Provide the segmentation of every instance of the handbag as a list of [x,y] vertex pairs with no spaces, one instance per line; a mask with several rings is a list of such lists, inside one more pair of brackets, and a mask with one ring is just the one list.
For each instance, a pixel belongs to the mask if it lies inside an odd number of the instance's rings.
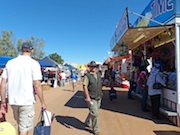
[[164,86],[160,83],[156,82],[156,77],[157,73],[155,76],[155,83],[153,85],[153,89],[162,89],[163,87]]
[[[41,117],[40,120],[34,128],[34,130],[33,135],[50,135],[51,128],[50,124],[50,120],[48,118],[49,124],[49,126],[43,125],[45,124],[43,114],[44,110],[41,110],[40,117]],[[47,114],[47,112],[45,111],[46,116]]]

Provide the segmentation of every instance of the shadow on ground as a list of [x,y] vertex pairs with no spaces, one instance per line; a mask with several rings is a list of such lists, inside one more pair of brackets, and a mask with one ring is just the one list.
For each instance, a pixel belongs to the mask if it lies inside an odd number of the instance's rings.
[[153,132],[157,135],[180,135],[180,132],[174,131],[155,131]]
[[65,105],[66,106],[74,108],[87,108],[87,105],[85,101],[84,93],[81,91],[77,91],[73,96]]
[[71,92],[75,92],[71,89],[63,89],[63,91]]
[[[101,108],[107,110],[119,113],[121,113],[137,117],[151,120],[158,124],[168,124],[173,125],[173,123],[168,120],[163,115],[161,120],[152,119],[151,116],[151,112],[143,112],[141,108],[141,100],[139,98],[135,97],[134,96],[134,100],[130,100],[127,98],[128,92],[127,90],[122,90],[124,89],[118,90],[117,91],[117,99],[114,99],[112,102],[109,98],[109,91],[106,87],[106,90],[104,90],[104,95]],[[116,87],[115,89],[117,89]],[[149,109],[151,109],[150,107]]]
[[86,128],[84,123],[78,119],[74,117],[68,116],[62,116],[59,115],[55,116],[55,117],[57,121],[58,122],[67,128],[75,128],[80,130],[84,130],[90,132],[91,134],[91,130],[90,130]]
[[[156,120],[151,118],[151,112],[143,112],[141,109],[141,103],[140,99],[136,98],[134,99],[136,100],[129,100],[127,97],[127,90],[125,90],[121,88],[120,89],[116,87],[115,89],[117,89],[117,99],[115,99],[112,101],[110,100],[109,95],[109,88],[107,87],[102,87],[104,88],[103,92],[104,94],[102,102],[101,109],[107,110],[119,113],[121,113],[137,117],[151,120],[155,122],[155,123],[162,124],[168,124],[172,125],[174,124],[162,116],[162,119],[160,120]],[[86,105],[84,94],[82,90],[80,90],[76,92],[72,97],[65,105],[66,106],[74,108],[87,108],[87,103]]]

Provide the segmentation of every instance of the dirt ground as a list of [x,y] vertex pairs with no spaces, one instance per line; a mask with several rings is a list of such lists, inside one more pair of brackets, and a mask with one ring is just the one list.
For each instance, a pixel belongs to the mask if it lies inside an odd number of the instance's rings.
[[[108,88],[103,87],[104,92],[104,96],[101,108],[99,112],[99,119],[100,135],[180,135],[180,127],[173,125],[170,121],[163,117],[161,120],[152,120],[150,112],[142,112],[140,106],[140,99],[130,100],[127,99],[127,89],[120,88],[116,88],[118,97],[116,100],[110,101],[108,93]],[[81,84],[78,84],[75,92],[72,91],[72,86],[69,84],[64,87],[51,88],[50,90],[44,92],[45,99],[48,107],[47,111],[48,110],[55,114],[55,118],[51,126],[51,135],[92,135],[92,133],[89,129],[85,129],[83,125],[85,120],[88,113],[88,110],[85,102]],[[38,118],[40,113],[40,104],[38,98],[34,108],[36,112],[34,126],[38,122]],[[6,115],[7,121],[11,122],[17,129],[17,125],[14,121],[11,108],[9,106],[9,113]],[[32,129],[28,135],[33,135],[33,131]]]

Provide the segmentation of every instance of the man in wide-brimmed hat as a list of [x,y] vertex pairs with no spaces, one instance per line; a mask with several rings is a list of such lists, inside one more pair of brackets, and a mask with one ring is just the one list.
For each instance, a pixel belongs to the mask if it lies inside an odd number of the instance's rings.
[[99,134],[98,119],[98,111],[100,107],[103,94],[102,91],[102,83],[101,76],[99,72],[97,72],[97,68],[98,64],[97,65],[95,61],[91,61],[88,65],[89,68],[89,72],[85,75],[83,84],[83,88],[86,99],[85,99],[89,108],[89,113],[87,117],[85,122],[86,126],[91,127],[93,127],[92,128],[94,135],[98,135]]

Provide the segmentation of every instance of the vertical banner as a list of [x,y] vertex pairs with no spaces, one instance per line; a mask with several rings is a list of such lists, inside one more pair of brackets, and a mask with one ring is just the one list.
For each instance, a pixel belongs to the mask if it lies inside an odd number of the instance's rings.
[[122,37],[128,29],[129,27],[128,13],[127,10],[128,12],[127,7],[123,14],[119,22],[116,27],[115,33],[113,35],[110,42],[110,47],[112,51],[116,46],[117,48],[117,44]]
[[116,33],[117,43],[119,41],[128,29],[129,26],[128,23],[127,9],[126,9],[123,14],[121,19],[118,24],[116,28]]

